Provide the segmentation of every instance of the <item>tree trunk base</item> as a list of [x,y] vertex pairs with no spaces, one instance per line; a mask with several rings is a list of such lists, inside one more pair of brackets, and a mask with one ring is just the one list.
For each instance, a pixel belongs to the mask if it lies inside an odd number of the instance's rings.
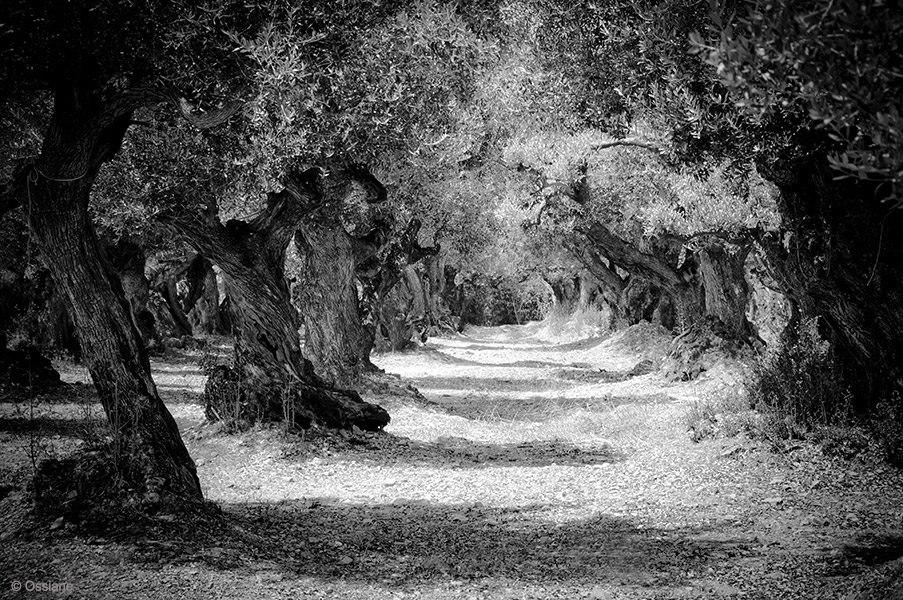
[[295,383],[290,385],[268,384],[254,384],[242,380],[240,373],[231,367],[219,366],[209,376],[205,389],[205,412],[208,419],[224,422],[230,428],[242,429],[256,422],[284,422],[303,429],[318,426],[336,429],[351,429],[355,427],[365,431],[380,431],[390,422],[389,414],[382,407],[366,402],[355,391],[331,389],[306,383]]
[[358,389],[369,398],[373,399],[381,404],[388,404],[399,401],[404,403],[433,408],[439,408],[438,404],[426,398],[420,391],[397,375],[388,373],[378,368],[361,377],[359,382]]
[[690,381],[695,379],[703,372],[709,369],[719,358],[727,356],[734,357],[750,346],[745,342],[733,336],[717,317],[709,316],[672,340],[670,351],[663,364],[662,372],[669,381]]
[[128,517],[143,512],[155,513],[168,505],[199,504],[202,500],[200,494],[184,494],[179,491],[187,486],[167,485],[163,478],[152,476],[162,471],[154,458],[141,451],[140,447],[122,448],[112,442],[106,445],[82,451],[64,459],[48,459],[41,462],[32,482],[32,489],[36,514],[54,519],[61,516],[73,522],[102,522],[111,515]]

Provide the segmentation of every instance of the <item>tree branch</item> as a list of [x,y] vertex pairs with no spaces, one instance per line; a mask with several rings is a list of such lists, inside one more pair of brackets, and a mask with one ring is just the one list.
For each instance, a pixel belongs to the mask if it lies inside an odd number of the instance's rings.
[[697,239],[716,239],[737,246],[745,246],[751,244],[756,238],[757,230],[745,230],[737,234],[732,234],[728,232],[714,231],[708,231],[698,232],[688,236],[683,236],[667,233],[662,233],[657,236],[661,240],[682,245]]
[[207,129],[218,126],[226,122],[246,105],[246,101],[236,98],[228,101],[221,107],[214,110],[204,111],[193,107],[187,99],[170,87],[158,83],[134,86],[117,94],[105,104],[105,110],[106,118],[114,118],[131,113],[139,108],[153,104],[163,102],[170,104],[177,110],[179,114],[193,126],[199,129]]
[[179,98],[172,103],[174,103],[182,117],[186,119],[191,125],[199,129],[209,129],[223,124],[240,111],[245,105],[245,101],[236,99],[231,100],[221,107],[215,110],[205,111],[201,111],[196,109],[191,106],[187,99],[183,98]]
[[615,296],[619,296],[624,290],[626,286],[625,280],[620,277],[612,267],[604,262],[598,254],[587,244],[579,244],[573,240],[565,239],[563,242],[563,247],[576,257],[595,278],[599,280],[601,284],[612,291]]
[[665,155],[665,150],[656,144],[652,142],[636,138],[623,138],[625,139],[616,140],[609,142],[605,142],[594,144],[589,147],[593,150],[599,150],[622,146],[635,147],[649,150],[661,155]]
[[617,265],[630,273],[634,273],[656,284],[672,293],[685,282],[679,271],[657,256],[639,251],[635,248],[615,235],[600,223],[595,222],[590,225],[582,227],[578,230],[588,238],[595,248],[606,256],[610,262]]

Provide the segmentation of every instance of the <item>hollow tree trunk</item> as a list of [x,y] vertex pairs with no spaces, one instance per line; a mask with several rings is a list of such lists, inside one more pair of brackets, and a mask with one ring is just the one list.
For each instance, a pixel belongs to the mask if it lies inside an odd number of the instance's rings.
[[392,287],[382,299],[379,305],[379,321],[380,333],[385,340],[388,350],[397,352],[407,349],[411,344],[415,334],[414,327],[409,319],[412,309],[414,298],[409,288],[406,279]]
[[[662,293],[670,296],[676,321],[676,327],[683,331],[696,326],[705,319],[704,300],[694,261],[688,258],[679,268],[671,264],[665,252],[657,251],[653,244],[649,251],[643,252],[621,239],[600,223],[593,223],[581,232],[594,251],[604,255],[611,265],[619,267],[630,274],[632,285],[625,286],[625,296],[641,289],[654,294]],[[623,303],[629,313],[636,311],[631,308],[631,298],[625,297]],[[653,306],[653,313],[659,306],[660,300],[656,300],[654,306],[644,302],[642,306]],[[643,281],[634,281],[635,277]],[[632,320],[628,313],[628,321]]]
[[632,277],[623,278],[619,275],[608,260],[601,257],[588,243],[584,243],[571,239],[565,239],[562,246],[575,257],[593,277],[597,281],[601,298],[608,307],[611,313],[610,327],[617,328],[625,324],[633,324],[639,321],[632,319],[628,313],[627,297],[625,291]]
[[318,375],[331,385],[347,387],[354,384],[361,374],[375,369],[369,357],[373,341],[362,320],[355,275],[355,259],[350,238],[337,214],[328,214],[303,220],[295,235],[294,240],[303,264],[299,297],[300,309],[304,316],[305,338],[305,352]]
[[193,333],[193,328],[179,301],[177,286],[178,280],[178,276],[173,274],[167,274],[158,289],[165,302],[180,335],[186,335],[191,336]]
[[[192,253],[177,262],[165,261],[152,273],[153,288],[165,302],[168,315],[161,315],[161,321],[167,324],[167,334],[179,337],[194,334],[196,326],[205,333],[212,333],[218,330],[219,296],[211,263],[200,253]],[[179,294],[179,285],[183,280],[187,286],[187,293]]]
[[671,296],[665,292],[659,287],[640,277],[631,276],[625,281],[625,285],[619,300],[621,307],[621,313],[626,323],[632,325],[645,321],[659,324],[672,331],[678,328],[676,310]]
[[445,301],[446,280],[445,275],[445,258],[440,252],[434,252],[423,257],[422,262],[424,269],[424,290],[427,300],[427,309],[430,334],[437,334],[442,330],[454,330],[455,326],[451,318],[451,312]]
[[147,492],[200,500],[201,492],[194,465],[180,437],[177,425],[159,397],[151,376],[149,361],[140,336],[134,325],[120,282],[106,263],[87,211],[91,187],[98,168],[117,151],[131,115],[100,115],[86,90],[62,89],[56,93],[54,117],[45,138],[41,154],[19,192],[22,201],[30,207],[30,224],[35,247],[40,248],[57,290],[65,299],[69,313],[78,331],[83,358],[96,387],[105,412],[133,473],[139,474]]
[[554,309],[566,314],[574,312],[577,308],[580,297],[580,283],[578,277],[572,277],[567,276],[557,279],[553,279],[543,278],[543,282],[550,292],[552,296]]
[[[299,319],[291,301],[284,270],[286,250],[300,221],[326,199],[340,194],[338,188],[348,185],[339,171],[324,181],[314,169],[302,173],[292,172],[285,180],[286,190],[270,195],[266,211],[250,222],[230,221],[224,227],[216,217],[208,215],[202,218],[185,215],[165,218],[174,227],[180,231],[193,246],[217,264],[229,288],[230,309],[234,317],[236,372],[223,374],[237,384],[239,409],[232,414],[242,419],[288,420],[306,428],[314,424],[335,428],[381,429],[389,420],[388,414],[380,407],[363,401],[356,392],[332,388],[316,374],[313,364],[302,355],[298,331]],[[208,381],[208,397],[212,394]]]
[[[693,256],[684,250],[682,260],[673,258],[675,247],[683,246],[684,240],[664,240],[664,249],[653,242],[647,251],[641,251],[616,236],[601,224],[595,223],[582,231],[595,250],[606,256],[609,261],[630,273],[630,282],[625,288],[625,304],[631,312],[634,306],[643,308],[644,318],[648,308],[655,306],[653,313],[664,322],[670,308],[663,303],[669,297],[679,333],[673,341],[665,369],[666,375],[676,379],[690,380],[707,368],[704,358],[708,348],[725,344],[733,348],[752,341],[752,329],[745,314],[748,294],[743,268],[749,245],[733,251],[718,241],[709,241]],[[653,304],[647,301],[647,292],[660,293],[664,294]]]

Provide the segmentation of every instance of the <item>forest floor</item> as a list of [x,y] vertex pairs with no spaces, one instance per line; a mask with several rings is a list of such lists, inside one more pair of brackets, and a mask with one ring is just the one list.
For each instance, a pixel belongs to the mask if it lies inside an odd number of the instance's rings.
[[[668,339],[648,325],[607,337],[563,340],[543,324],[469,330],[466,335],[435,339],[413,352],[376,356],[377,364],[416,386],[428,401],[382,393],[370,397],[390,410],[392,421],[385,433],[303,438],[270,428],[230,436],[204,420],[200,397],[204,381],[195,355],[180,354],[154,363],[156,381],[196,461],[205,496],[222,509],[217,518],[159,514],[136,526],[92,534],[62,519],[47,523],[30,515],[26,489],[34,459],[72,452],[99,417],[90,386],[74,384],[64,393],[0,407],[0,598],[167,599],[495,599],[808,598],[903,599],[903,473],[866,457],[848,461],[824,455],[816,446],[800,443],[777,452],[744,436],[693,443],[687,434],[687,412],[710,395],[736,393],[741,372],[725,362],[693,382],[671,384],[656,373],[632,376],[631,370],[644,360],[661,361]],[[29,582],[44,584],[50,591],[13,591]],[[84,373],[70,367],[65,378],[84,381]]]

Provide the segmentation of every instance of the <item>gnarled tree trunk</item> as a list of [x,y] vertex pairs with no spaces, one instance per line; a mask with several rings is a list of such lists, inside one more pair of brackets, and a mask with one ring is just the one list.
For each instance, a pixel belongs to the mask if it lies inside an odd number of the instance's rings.
[[65,298],[69,314],[78,330],[83,359],[92,377],[108,420],[123,450],[131,472],[141,479],[148,494],[200,499],[201,492],[194,465],[180,437],[177,425],[159,397],[151,376],[149,361],[141,338],[134,324],[120,282],[105,260],[88,213],[89,196],[98,168],[117,151],[130,120],[129,113],[106,112],[90,91],[72,86],[59,89],[55,97],[55,112],[40,155],[17,188],[20,202],[29,206],[30,224],[35,247],[40,248],[57,290]]
[[859,408],[868,409],[879,399],[903,393],[903,251],[898,241],[903,222],[903,212],[881,203],[874,192],[862,185],[837,183],[816,156],[803,161],[788,161],[779,167],[762,166],[762,173],[778,185],[782,194],[781,210],[788,233],[785,239],[768,239],[762,244],[770,271],[794,308],[792,319],[818,317],[823,326],[823,333],[833,342],[839,379],[856,399]]
[[[619,267],[630,274],[630,279],[639,278],[648,284],[638,287],[640,282],[633,281],[633,285],[625,285],[624,291],[626,297],[632,291],[642,289],[644,294],[661,292],[670,296],[678,327],[682,329],[687,329],[703,321],[705,314],[704,299],[693,259],[687,258],[680,267],[673,265],[663,253],[650,251],[644,252],[622,240],[603,225],[597,222],[586,228],[581,232],[594,250],[606,257],[610,265]],[[625,297],[622,302],[629,312],[636,313],[629,300]],[[660,300],[654,304],[653,313],[659,308],[658,304]],[[610,275],[607,280],[614,281]]]
[[143,248],[131,242],[121,239],[116,245],[107,248],[107,253],[114,267],[118,274],[136,326],[141,334],[146,346],[151,347],[159,342],[155,326],[155,319],[148,306],[150,289],[148,280],[145,274],[146,256]]
[[422,259],[439,254],[439,246],[421,247],[417,241],[422,222],[413,218],[398,237],[387,241],[382,249],[358,261],[357,276],[362,285],[362,307],[366,316],[367,328],[373,344],[378,339],[386,340],[389,350],[399,351],[407,348],[415,337],[423,335],[422,329],[429,301],[424,295],[423,285],[414,267]]
[[295,244],[302,259],[303,269],[299,291],[299,300],[305,326],[305,350],[317,373],[331,385],[350,386],[364,373],[375,369],[369,357],[373,342],[371,334],[365,329],[359,303],[355,272],[356,265],[350,238],[337,214],[326,214],[303,220],[295,235]]
[[746,310],[749,300],[749,291],[744,272],[744,266],[750,249],[750,245],[734,247],[713,243],[706,246],[699,253],[699,271],[703,287],[706,314],[718,318],[729,336],[738,340],[747,340],[753,333],[746,314]]
[[[218,265],[228,285],[234,322],[236,364],[234,373],[220,372],[224,381],[208,383],[208,402],[222,401],[219,412],[228,411],[231,417],[246,420],[287,420],[305,428],[315,424],[336,428],[382,429],[390,418],[381,407],[364,402],[356,392],[332,388],[317,375],[311,362],[302,354],[298,332],[299,320],[291,301],[284,270],[287,247],[301,220],[328,199],[349,193],[350,179],[344,171],[336,171],[328,177],[320,177],[318,170],[311,169],[302,173],[294,172],[286,176],[284,192],[269,195],[266,212],[249,222],[229,221],[224,227],[215,215],[206,215],[203,219],[184,217],[166,217],[169,223],[184,234],[188,241]],[[216,385],[225,384],[219,388],[235,394],[233,398],[217,398]]]
[[220,320],[220,298],[216,276],[211,262],[199,254],[196,260],[197,266],[189,270],[190,276],[190,285],[192,289],[199,289],[198,294],[189,294],[196,298],[192,304],[188,306],[188,315],[189,321],[196,332],[207,334],[214,334],[222,331]]

